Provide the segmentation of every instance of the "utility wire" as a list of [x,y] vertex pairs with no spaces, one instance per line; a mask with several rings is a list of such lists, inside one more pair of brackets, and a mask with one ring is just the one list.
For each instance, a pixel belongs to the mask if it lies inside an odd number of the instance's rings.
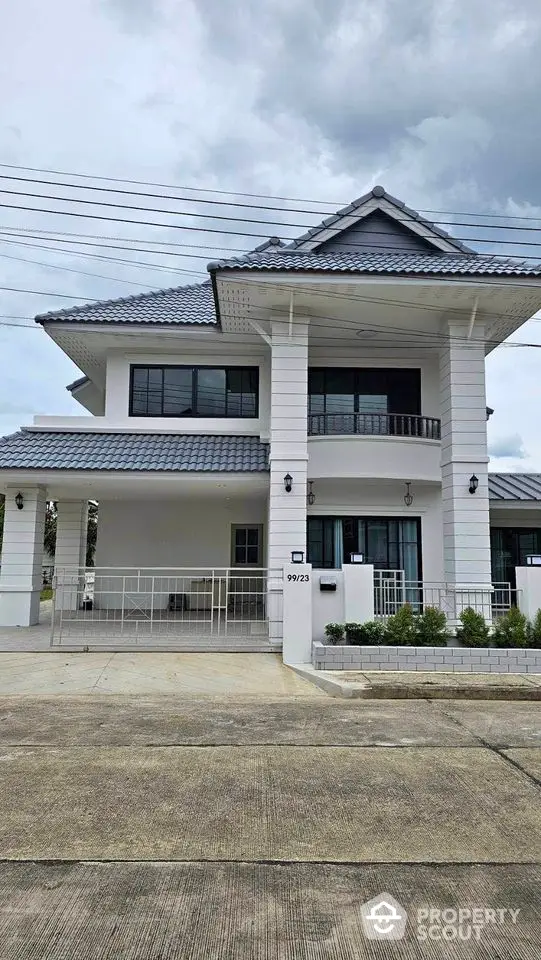
[[[116,188],[74,183],[67,181],[55,181],[10,175],[0,173],[0,180],[6,180],[79,190],[138,197],[160,200],[171,200],[179,202],[193,202],[215,206],[223,206],[241,209],[274,211],[282,213],[295,213],[321,217],[321,211],[270,205],[208,199],[180,196],[172,194],[160,194]],[[539,231],[541,226],[535,227],[505,224],[484,224],[478,221],[465,222],[438,220],[436,223],[451,226],[478,227],[489,230]],[[76,202],[87,202],[107,206],[111,205],[98,201],[85,201],[81,199],[52,196],[2,189],[0,192],[20,195]],[[302,224],[289,224],[283,221],[276,222],[265,220],[248,220],[242,216],[242,222],[258,222],[281,226],[294,226],[300,229],[307,226]],[[213,214],[202,214],[189,211],[167,211],[169,214],[212,217],[216,219],[234,219],[230,217],[219,217]],[[499,216],[464,212],[457,213],[453,215],[472,218],[490,216],[494,218]],[[398,221],[409,222],[411,218],[396,216]],[[126,207],[126,209],[146,209],[159,212],[147,207]],[[537,218],[527,218],[541,223],[541,215]],[[434,211],[445,215],[447,211]],[[500,215],[499,219],[504,219],[507,215]],[[126,206],[115,204],[113,206]]]
[[[228,191],[215,188],[206,188],[125,178],[118,178],[65,171],[60,171],[48,168],[37,168],[28,166],[0,163],[0,168],[66,177],[75,177],[79,179],[153,187],[162,189],[179,190],[186,190],[199,193],[267,200],[271,199],[286,202],[312,204],[331,207],[335,210],[349,206],[352,201],[325,201],[314,199],[298,198],[262,193],[250,193],[238,191]],[[426,208],[419,208],[418,212],[423,213],[456,216],[478,217],[540,222],[541,217],[488,213],[475,213]],[[325,211],[309,211],[321,216]],[[295,209],[291,212],[306,212]],[[198,200],[192,196],[191,200]],[[17,179],[12,176],[8,179]],[[327,215],[333,215],[330,211]]]
[[[158,213],[166,216],[185,217],[242,224],[246,223],[250,225],[259,224],[268,227],[276,227],[302,230],[304,234],[310,228],[310,224],[289,223],[284,221],[273,221],[265,219],[231,216],[212,213],[202,213],[191,211],[178,211],[139,205],[116,203],[107,201],[82,199],[80,198],[12,190],[1,188],[0,193],[11,196],[35,199],[45,199],[59,202],[88,205],[95,207],[133,211],[144,213]],[[448,239],[461,241],[512,246],[533,247],[541,246],[540,242],[521,240],[510,240],[488,237],[468,237],[452,235]],[[487,230],[506,229],[537,231],[541,229],[530,227],[525,228],[485,225],[452,221],[451,226],[480,227]],[[372,230],[371,236],[388,236],[385,231]],[[354,246],[362,246],[366,249],[365,245],[347,242],[348,249]],[[204,232],[222,232],[204,226]],[[399,222],[408,222],[406,218],[399,217],[395,218]],[[279,238],[290,241],[296,238],[283,236]],[[337,238],[334,243],[341,245],[341,241]],[[63,212],[52,210],[45,212],[56,213]],[[75,215],[69,211],[65,211],[66,215]],[[237,235],[256,236],[253,234],[239,234]],[[2,204],[7,209],[13,208],[8,205]]]

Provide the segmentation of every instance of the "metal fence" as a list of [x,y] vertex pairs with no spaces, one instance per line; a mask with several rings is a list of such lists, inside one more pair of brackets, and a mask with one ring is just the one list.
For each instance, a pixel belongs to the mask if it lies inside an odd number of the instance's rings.
[[161,646],[197,649],[202,646],[223,649],[227,642],[245,649],[268,641],[267,594],[267,571],[263,569],[213,568],[64,568],[56,570],[54,581],[51,645],[88,646],[146,646],[150,648]]
[[395,614],[404,604],[409,604],[416,613],[420,613],[428,606],[442,610],[450,623],[457,623],[461,612],[469,606],[479,612],[489,621],[497,618],[517,604],[517,592],[508,582],[466,587],[458,587],[453,584],[406,580],[404,570],[375,570],[374,575],[374,606],[376,618],[384,619]]

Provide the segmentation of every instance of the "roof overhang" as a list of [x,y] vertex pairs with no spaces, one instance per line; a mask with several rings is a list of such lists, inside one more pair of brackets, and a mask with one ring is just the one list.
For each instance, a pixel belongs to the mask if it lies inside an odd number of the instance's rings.
[[353,331],[352,323],[378,334],[406,336],[410,332],[432,334],[441,332],[443,322],[454,318],[464,321],[474,316],[475,322],[471,335],[483,324],[487,354],[541,309],[541,278],[466,276],[441,277],[435,276],[381,275],[325,271],[249,271],[227,269],[214,274],[223,330],[243,334],[253,332],[254,323],[261,324],[276,319],[308,320],[324,329],[330,337],[339,329]]
[[69,499],[120,500],[139,500],[218,499],[238,502],[250,497],[259,498],[268,495],[269,473],[198,472],[186,473],[162,472],[59,470],[0,470],[0,492],[5,493],[10,489],[38,484],[44,485],[49,500]]

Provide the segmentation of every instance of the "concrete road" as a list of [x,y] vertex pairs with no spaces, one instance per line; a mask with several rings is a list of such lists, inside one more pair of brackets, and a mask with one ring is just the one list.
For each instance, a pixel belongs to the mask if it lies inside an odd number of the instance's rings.
[[[308,960],[383,958],[538,958],[541,936],[541,708],[537,703],[432,701],[344,701],[304,695],[294,698],[231,698],[7,697],[0,701],[0,960],[141,960],[169,958]],[[367,940],[361,920],[361,904],[387,892],[408,915],[404,938],[395,943]],[[463,911],[483,910],[472,917],[483,922],[471,924]],[[463,910],[455,925],[447,911]],[[428,909],[432,923],[421,923]]]

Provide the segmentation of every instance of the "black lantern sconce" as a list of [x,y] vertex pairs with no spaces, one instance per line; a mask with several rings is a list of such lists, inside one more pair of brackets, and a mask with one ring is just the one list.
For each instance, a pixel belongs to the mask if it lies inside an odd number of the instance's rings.
[[291,551],[291,563],[296,564],[300,564],[304,563],[304,552],[299,550],[300,551]]
[[474,474],[470,477],[469,484],[469,493],[474,495],[477,490],[479,483],[478,477]]
[[288,473],[284,476],[284,484],[285,492],[287,493],[291,492],[292,488],[292,483],[293,479],[291,475]]
[[309,490],[307,496],[307,502],[310,507],[314,504],[316,498],[312,488],[313,486],[313,482],[309,480],[308,484]]
[[411,486],[411,482],[405,482],[406,491],[403,498],[405,505],[409,508],[412,504],[414,499],[413,495],[410,490]]
[[21,492],[18,492],[16,496],[15,497],[15,501],[16,505],[19,510],[22,510],[24,505],[24,498]]

